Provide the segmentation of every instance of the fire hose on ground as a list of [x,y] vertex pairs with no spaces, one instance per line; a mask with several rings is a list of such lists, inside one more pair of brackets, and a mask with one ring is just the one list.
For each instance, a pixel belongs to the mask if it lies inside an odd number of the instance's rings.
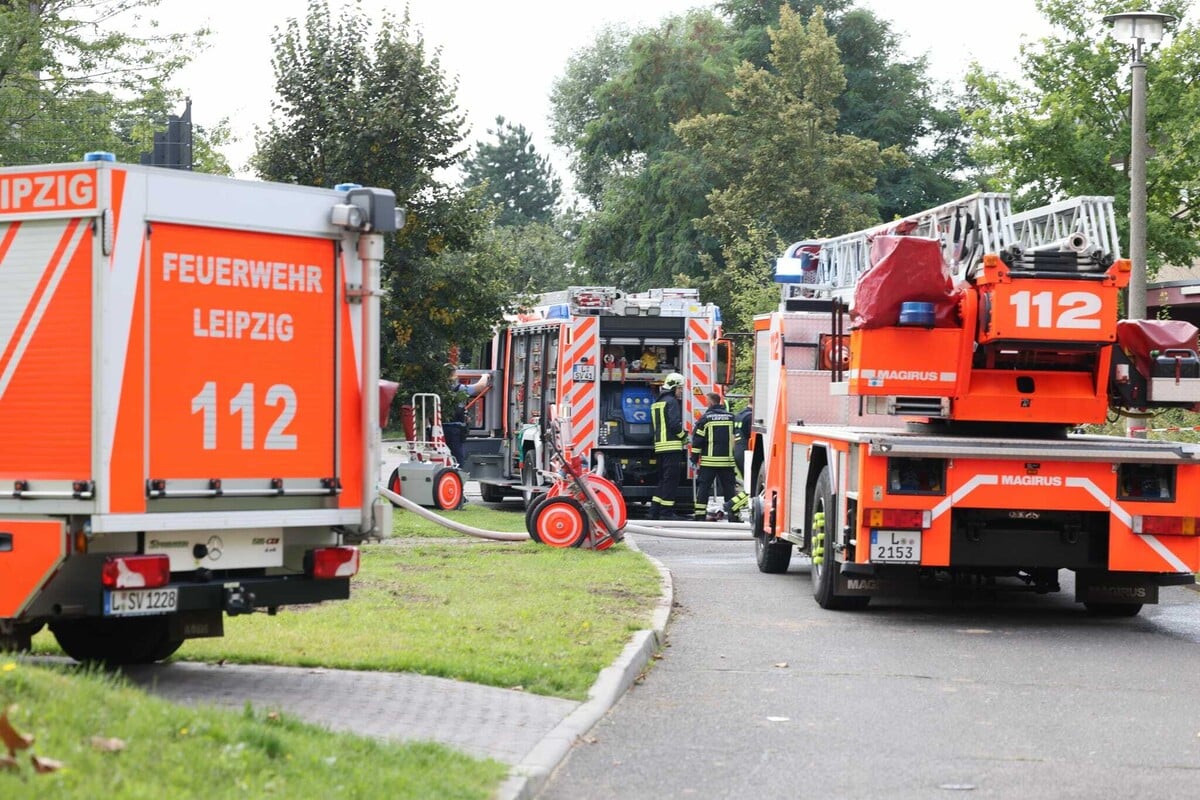
[[[627,522],[620,530],[624,532],[667,538],[715,541],[739,541],[752,539],[749,524],[743,523],[697,522],[684,520],[676,521]],[[486,530],[455,521],[419,505],[397,493],[381,488],[380,495],[398,507],[414,512],[425,519],[462,534],[492,541],[523,542],[531,539],[529,532],[511,532]]]

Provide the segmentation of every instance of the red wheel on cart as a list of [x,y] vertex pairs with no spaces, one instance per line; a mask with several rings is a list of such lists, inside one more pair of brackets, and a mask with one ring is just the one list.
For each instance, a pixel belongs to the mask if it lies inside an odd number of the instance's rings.
[[589,521],[580,502],[569,496],[547,497],[534,511],[532,516],[533,526],[532,536],[548,546],[562,548],[581,546],[588,534]]
[[601,476],[589,473],[585,476],[589,487],[596,496],[599,503],[604,509],[615,526],[616,531],[624,528],[628,520],[627,512],[623,497],[618,487],[609,480]]
[[[584,477],[599,503],[605,510],[614,524],[617,530],[624,528],[628,520],[626,507],[622,496],[617,486],[607,479],[592,473],[588,473]],[[555,483],[547,492],[547,496],[570,496],[582,502],[582,492],[577,490],[572,482],[563,480]]]
[[461,507],[464,497],[464,485],[461,477],[456,470],[446,468],[437,472],[434,479],[434,491],[433,496],[435,507],[441,510],[453,510]]
[[402,495],[402,483],[398,468],[394,469],[389,478],[387,487],[390,492]]

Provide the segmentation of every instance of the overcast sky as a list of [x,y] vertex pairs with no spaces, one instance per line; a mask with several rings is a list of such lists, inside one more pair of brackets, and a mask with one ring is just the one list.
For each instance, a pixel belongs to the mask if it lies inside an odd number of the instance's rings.
[[[548,94],[571,54],[587,46],[605,25],[619,23],[632,27],[652,25],[666,16],[711,3],[688,0],[603,0],[597,3],[536,0],[408,0],[411,18],[420,26],[429,45],[441,48],[443,70],[459,79],[458,101],[472,127],[467,141],[482,139],[498,114],[527,127],[538,149],[551,155],[561,172],[566,160],[549,145]],[[308,5],[304,0],[162,0],[157,17],[169,30],[211,27],[210,47],[183,72],[177,85],[193,99],[193,118],[202,125],[228,116],[240,142],[226,151],[236,169],[242,167],[252,151],[255,126],[266,125],[273,89],[271,33],[289,18],[302,18]],[[861,4],[890,20],[912,55],[927,53],[938,75],[961,76],[970,60],[977,59],[990,70],[1010,71],[1023,35],[1036,39],[1048,32],[1032,1],[974,2],[967,0],[859,0]],[[386,9],[398,17],[404,13],[403,0],[362,0],[361,5],[371,15]],[[330,0],[334,10],[342,7],[346,0]]]

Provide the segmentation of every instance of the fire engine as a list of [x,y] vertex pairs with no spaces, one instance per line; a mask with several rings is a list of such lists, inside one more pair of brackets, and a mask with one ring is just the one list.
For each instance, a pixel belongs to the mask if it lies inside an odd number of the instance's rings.
[[78,163],[0,169],[0,483],[0,645],[28,649],[32,635],[47,625],[65,652],[74,659],[136,664],[163,659],[190,637],[222,636],[224,616],[347,597],[360,560],[355,542],[388,529],[390,507],[376,497],[379,462],[378,297],[383,234],[396,229],[399,215],[391,191],[346,185],[334,190],[255,182],[119,163],[99,152]]
[[[501,327],[476,368],[458,370],[459,379],[466,383],[488,373],[492,390],[474,399],[468,407],[467,470],[479,482],[483,499],[491,503],[517,493],[530,500],[550,483],[554,474],[549,443],[552,405],[571,420],[568,448],[591,472],[613,482],[626,501],[648,502],[655,492],[657,474],[650,409],[663,379],[674,371],[686,376],[682,402],[685,426],[699,418],[707,405],[703,396],[732,382],[732,343],[722,336],[720,311],[713,303],[701,303],[696,289],[674,287],[627,294],[613,287],[582,286],[541,295],[531,309]],[[685,487],[689,507],[692,491]]]
[[984,192],[868,230],[792,245],[775,265],[783,296],[778,310],[755,318],[754,435],[745,470],[752,493],[752,527],[759,570],[785,573],[795,550],[810,557],[814,598],[824,608],[862,608],[873,597],[966,583],[1058,591],[1060,570],[1074,571],[1075,599],[1095,614],[1132,615],[1156,600],[1162,585],[1192,584],[1200,561],[1200,445],[1083,433],[1080,425],[1103,423],[1109,414],[1194,406],[1200,398],[1197,328],[1183,322],[1118,320],[1118,295],[1129,279],[1130,263],[1119,257],[1111,197],[1079,197],[1018,214],[1005,194]]

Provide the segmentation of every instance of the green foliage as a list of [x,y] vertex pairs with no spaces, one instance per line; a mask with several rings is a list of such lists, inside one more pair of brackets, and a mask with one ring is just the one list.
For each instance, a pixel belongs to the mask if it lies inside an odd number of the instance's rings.
[[585,224],[580,238],[579,259],[593,274],[629,289],[675,284],[675,274],[698,275],[700,253],[716,250],[716,241],[697,229],[694,221],[706,212],[705,194],[712,189],[711,176],[695,153],[682,147],[671,125],[680,119],[729,108],[725,94],[735,64],[729,30],[712,12],[698,11],[664,21],[659,27],[623,39],[611,32],[573,62],[555,88],[556,141],[572,149],[579,188],[597,210]]
[[454,344],[469,349],[491,335],[492,327],[513,304],[512,276],[517,271],[513,257],[486,235],[493,217],[481,189],[450,188],[437,175],[459,163],[462,121],[455,102],[453,83],[443,74],[437,52],[429,53],[419,30],[405,17],[399,21],[386,14],[375,25],[359,10],[348,8],[335,20],[325,0],[310,0],[305,21],[291,20],[273,38],[277,97],[268,128],[260,133],[252,163],[262,178],[320,186],[351,182],[391,189],[409,212],[406,227],[388,241],[382,275],[384,290],[381,353],[383,375],[401,383],[401,397],[417,392],[444,392],[449,378],[448,358]]
[[837,132],[836,99],[847,85],[835,42],[826,29],[819,9],[807,25],[785,6],[778,29],[771,32],[770,70],[746,64],[739,68],[730,96],[732,112],[696,117],[675,126],[684,143],[697,148],[717,175],[719,187],[708,195],[711,212],[701,226],[721,241],[723,266],[709,273],[710,298],[733,311],[725,322],[731,330],[748,329],[749,317],[766,295],[754,288],[769,284],[769,264],[796,233],[826,235],[863,228],[878,220],[877,199],[870,193],[886,158],[900,159],[898,152],[881,153],[877,143]]
[[[779,68],[772,60],[770,30],[779,28],[782,13],[807,21],[824,6],[827,24],[837,41],[845,89],[824,95],[836,134],[878,142],[881,150],[906,156],[876,161],[873,191],[885,218],[934,205],[965,193],[959,174],[970,164],[964,154],[964,128],[950,98],[937,95],[928,80],[924,59],[904,60],[887,23],[844,0],[790,0],[729,0],[716,4],[717,12],[697,10],[636,34],[609,29],[591,47],[573,57],[552,96],[556,143],[571,150],[578,189],[595,207],[582,226],[577,254],[583,268],[629,288],[715,281],[715,301],[727,300],[733,283],[724,276],[727,239],[710,225],[697,222],[715,213],[713,192],[728,178],[720,171],[740,171],[745,165],[724,164],[713,150],[702,153],[694,143],[680,141],[677,124],[687,119],[731,113],[731,98],[747,70],[779,75]],[[772,139],[796,140],[794,118],[764,116],[758,125],[743,128],[739,148],[726,148],[724,155],[737,160],[750,148],[769,153]],[[768,226],[748,217],[740,223],[747,232],[756,225],[761,235],[775,230],[786,243],[813,234],[815,228],[790,228],[774,209],[752,214],[775,220]],[[786,160],[758,163],[783,183],[809,165],[778,144],[773,150]],[[820,229],[836,233],[837,210],[829,218],[807,198],[808,208],[794,215],[822,218]],[[741,117],[778,112],[774,106],[739,109]],[[778,253],[762,253],[763,264]]]
[[582,285],[592,282],[592,278],[579,272],[572,263],[576,232],[575,217],[568,213],[554,218],[550,223],[534,222],[517,226],[495,226],[487,235],[493,240],[492,245],[503,258],[511,260],[514,265],[511,285],[521,293],[534,294],[564,289],[571,285]]
[[[974,154],[997,189],[1019,192],[1018,204],[1028,208],[1070,195],[1115,195],[1118,226],[1124,236],[1128,227],[1128,162],[1131,142],[1128,46],[1114,41],[1101,17],[1118,9],[1104,0],[1040,0],[1038,7],[1054,28],[1054,35],[1021,47],[1022,80],[1004,80],[974,67],[968,77],[971,107],[967,118],[975,135]],[[1200,120],[1200,89],[1195,84],[1195,65],[1200,62],[1200,30],[1188,23],[1178,23],[1166,43],[1142,56],[1147,66],[1147,132],[1155,155],[1148,161],[1148,247],[1151,270],[1163,263],[1188,264],[1199,254],[1200,215],[1193,202],[1200,173],[1200,153],[1193,143]],[[1160,10],[1182,17],[1190,7],[1189,0],[1160,3]]]
[[464,185],[469,188],[486,184],[489,199],[501,208],[496,223],[503,226],[519,225],[531,222],[548,223],[552,220],[555,206],[561,194],[561,182],[555,175],[547,157],[537,153],[530,136],[524,126],[507,121],[501,116],[496,118],[496,128],[488,130],[488,134],[496,139],[494,143],[483,141],[477,142],[472,153],[464,162],[465,177]]
[[[27,164],[75,161],[89,150],[109,150],[122,160],[136,162],[140,153],[149,149],[154,129],[160,128],[179,94],[168,89],[170,79],[186,63],[193,48],[201,44],[208,32],[162,33],[153,15],[159,0],[48,0],[24,2],[0,2],[0,164]],[[204,132],[200,130],[199,141],[204,146]]]
[[574,55],[567,65],[564,75],[555,81],[551,92],[552,116],[552,142],[570,152],[577,192],[594,204],[599,202],[604,178],[611,170],[611,158],[580,146],[589,126],[594,124],[605,112],[598,95],[600,89],[624,70],[628,61],[628,47],[633,35],[623,28],[609,27],[602,30],[592,44]]

